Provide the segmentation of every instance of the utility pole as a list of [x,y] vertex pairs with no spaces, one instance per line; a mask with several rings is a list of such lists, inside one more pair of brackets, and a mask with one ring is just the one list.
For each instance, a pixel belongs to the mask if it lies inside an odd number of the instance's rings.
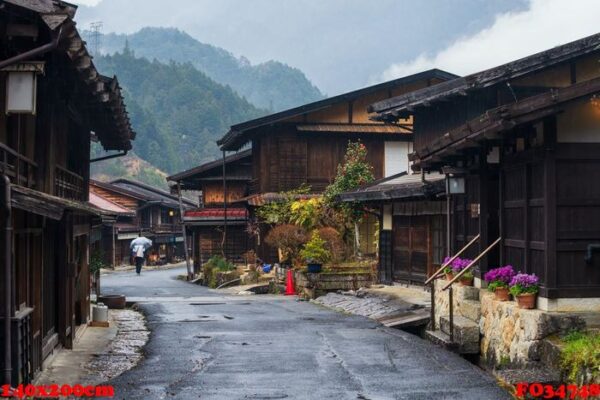
[[101,44],[101,37],[102,35],[101,30],[103,26],[103,21],[97,21],[90,23],[90,35],[91,43],[93,51],[93,56],[99,55],[99,51]]

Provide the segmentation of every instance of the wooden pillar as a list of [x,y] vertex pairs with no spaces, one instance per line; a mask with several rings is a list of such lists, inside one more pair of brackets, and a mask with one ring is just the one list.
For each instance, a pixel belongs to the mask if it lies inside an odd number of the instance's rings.
[[544,141],[545,154],[544,155],[544,208],[545,230],[545,280],[544,285],[546,289],[550,291],[557,288],[557,234],[556,215],[557,211],[556,186],[556,155],[555,151],[556,147],[557,134],[556,117],[552,116],[543,121]]
[[[478,220],[480,239],[479,240],[479,254],[487,247],[490,242],[489,231],[489,221],[490,215],[488,194],[489,186],[489,169],[487,163],[487,148],[485,147],[480,150],[479,165],[479,220]],[[476,271],[476,275],[480,277],[489,270],[489,258],[487,254],[481,258]],[[495,238],[490,239],[495,240]]]

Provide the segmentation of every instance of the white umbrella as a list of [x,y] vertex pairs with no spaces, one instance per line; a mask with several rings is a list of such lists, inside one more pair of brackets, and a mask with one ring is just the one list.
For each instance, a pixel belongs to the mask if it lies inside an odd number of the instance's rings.
[[146,250],[152,246],[152,241],[145,237],[141,236],[131,241],[130,248],[132,250],[135,246],[140,245],[144,246],[144,250]]

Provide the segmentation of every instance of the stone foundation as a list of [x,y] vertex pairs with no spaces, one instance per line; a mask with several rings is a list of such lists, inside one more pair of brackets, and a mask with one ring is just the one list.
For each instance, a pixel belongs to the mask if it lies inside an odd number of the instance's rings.
[[542,310],[553,312],[600,312],[600,298],[572,298],[550,299],[542,297],[538,297],[537,302],[537,307]]
[[[461,315],[478,323],[479,317],[479,289],[472,287],[462,286],[456,283],[453,287],[453,305],[455,315]],[[436,327],[439,328],[440,324],[440,318],[449,315],[449,289],[442,292],[442,287],[449,282],[444,279],[437,279],[435,282],[435,315]]]
[[[563,312],[551,312],[539,309],[529,310],[520,309],[515,301],[500,302],[494,299],[494,294],[486,290],[475,287],[465,287],[455,284],[453,288],[453,305],[455,319],[460,322],[462,317],[474,322],[479,325],[480,354],[484,362],[493,367],[527,367],[544,363],[542,346],[545,338],[557,334],[563,334],[575,329],[585,329],[585,321],[579,316]],[[449,281],[438,279],[435,283],[435,311],[436,329],[444,328],[440,322],[448,324],[447,317],[449,313],[449,290],[442,291],[442,287]],[[583,301],[588,303],[586,310],[590,310],[589,303],[590,299],[585,299],[573,303],[581,305]],[[569,302],[558,302],[566,312],[565,306]],[[538,307],[544,304],[544,299],[538,299]],[[455,325],[455,331],[461,327]],[[569,311],[575,311],[572,307]]]
[[481,343],[480,347],[482,356],[488,364],[496,366],[509,364],[515,366],[525,367],[541,360],[541,353],[542,339],[554,334],[567,332],[574,329],[582,329],[586,326],[584,320],[579,317],[566,314],[550,313],[539,309],[529,310],[520,309],[514,301],[501,302],[495,300],[493,293],[481,292],[481,314],[480,325]]

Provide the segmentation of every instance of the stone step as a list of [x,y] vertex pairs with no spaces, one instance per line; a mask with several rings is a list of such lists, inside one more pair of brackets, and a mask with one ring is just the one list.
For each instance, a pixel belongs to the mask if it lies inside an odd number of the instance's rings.
[[456,291],[455,292],[458,300],[475,300],[479,301],[480,297],[480,289],[476,287],[468,286],[458,286]]
[[448,350],[455,352],[459,354],[479,354],[479,343],[474,343],[466,344],[462,345],[456,342],[452,342],[449,335],[439,330],[432,331],[428,329],[425,333],[425,338],[430,341],[447,349]]
[[[453,319],[454,333],[453,331],[454,340],[457,344],[459,353],[464,354],[474,354],[479,353],[479,342],[480,338],[479,329],[479,324],[471,320],[460,315],[455,314]],[[440,330],[445,334],[450,335],[450,320],[448,316],[442,316],[440,319]]]
[[459,311],[462,316],[469,319],[478,324],[481,316],[481,302],[478,300],[462,300],[459,305]]

